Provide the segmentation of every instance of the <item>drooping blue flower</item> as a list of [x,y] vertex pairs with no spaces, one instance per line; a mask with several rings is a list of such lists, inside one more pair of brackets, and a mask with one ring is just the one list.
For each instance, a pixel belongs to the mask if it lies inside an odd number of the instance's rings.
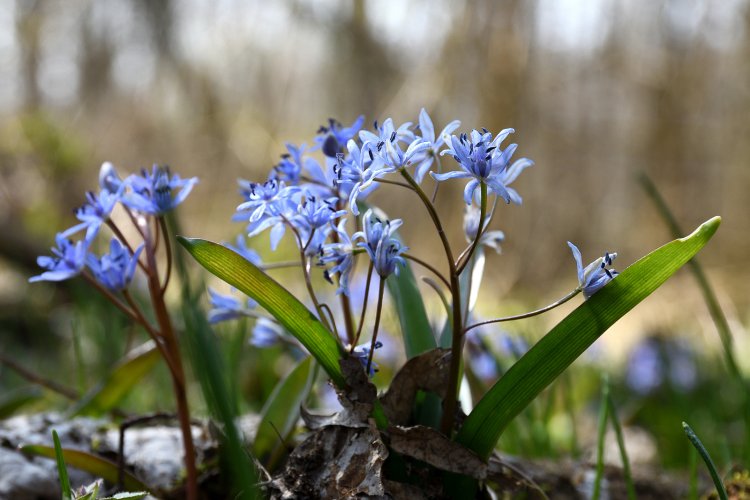
[[341,123],[330,117],[328,126],[321,126],[318,131],[318,136],[316,140],[322,150],[323,154],[331,158],[335,158],[347,142],[356,136],[364,122],[364,116],[360,115],[349,127],[344,127]]
[[[354,348],[351,353],[362,365],[366,370],[370,351],[370,347],[371,343],[367,342],[359,345]],[[378,370],[378,364],[373,360],[370,365],[368,377],[372,378]],[[373,348],[376,350],[383,347],[383,343],[380,341],[376,341]]]
[[[479,221],[481,212],[479,207],[473,204],[466,205],[463,226],[467,242],[471,243],[475,240],[479,226]],[[500,244],[506,239],[503,231],[497,230],[483,232],[478,244],[493,248],[497,253],[501,252]],[[491,219],[490,214],[485,216],[483,227],[485,230]]]
[[110,242],[110,252],[99,258],[89,253],[86,263],[97,281],[106,288],[112,291],[119,291],[125,289],[130,283],[133,277],[138,261],[139,256],[145,246],[142,244],[135,250],[132,256],[126,246],[122,245],[117,238],[112,238]]
[[82,230],[86,229],[86,234],[85,238],[90,241],[93,240],[102,224],[106,223],[118,201],[120,201],[124,185],[121,184],[117,191],[113,193],[103,188],[98,195],[91,192],[86,193],[87,202],[76,211],[76,217],[82,222],[66,230],[61,234],[66,238]]
[[336,292],[338,294],[342,293],[349,296],[349,282],[353,264],[353,253],[354,247],[351,239],[346,231],[346,219],[342,219],[335,228],[338,237],[338,241],[320,246],[318,266],[329,266],[324,272],[324,277],[332,284],[332,275],[339,274],[339,286]]
[[131,175],[124,182],[131,189],[123,197],[122,202],[132,209],[148,214],[161,215],[172,210],[186,199],[193,187],[199,180],[195,177],[187,179],[182,179],[176,174],[171,177],[169,168],[154,165],[150,173],[143,168],[141,175]]
[[363,239],[356,245],[365,249],[372,261],[374,269],[382,279],[395,272],[398,276],[399,266],[405,266],[405,259],[400,255],[409,249],[403,246],[399,240],[390,236],[401,223],[400,219],[382,222],[370,208],[363,217],[364,230],[355,234],[354,239]]
[[78,241],[74,243],[59,232],[56,236],[56,243],[57,247],[50,249],[54,257],[44,256],[37,257],[37,264],[46,271],[39,275],[29,279],[29,282],[46,281],[62,281],[74,277],[81,273],[84,268],[86,263],[87,253],[90,241],[85,239]]
[[337,162],[333,169],[335,185],[340,188],[342,194],[348,194],[350,211],[355,215],[359,215],[357,200],[370,194],[379,184],[374,180],[380,175],[394,171],[391,167],[384,165],[381,156],[373,153],[374,147],[372,143],[366,141],[361,148],[351,139],[347,144],[348,158],[341,154],[337,155]]
[[226,242],[223,245],[239,254],[254,265],[259,266],[262,264],[262,260],[259,254],[254,250],[247,247],[246,238],[244,234],[239,234],[236,239],[234,245]]
[[446,139],[450,137],[450,134],[460,126],[460,120],[452,120],[440,133],[437,137],[435,136],[434,125],[429,115],[426,110],[422,107],[419,117],[419,128],[422,140],[429,144],[429,148],[425,149],[421,158],[413,162],[416,164],[415,171],[415,180],[419,183],[421,183],[426,173],[430,170],[435,158],[439,153],[444,144]]
[[451,154],[464,171],[453,171],[442,174],[436,174],[431,171],[431,176],[438,181],[443,181],[455,178],[471,178],[464,191],[464,199],[466,204],[470,204],[480,183],[484,182],[490,191],[501,197],[508,203],[521,204],[522,199],[518,193],[507,185],[514,181],[523,170],[533,165],[532,161],[526,158],[519,159],[509,166],[510,159],[517,148],[516,144],[509,145],[504,151],[498,147],[506,137],[515,130],[506,128],[493,139],[492,134],[484,129],[482,133],[475,130],[471,133],[470,137],[465,134],[451,136],[450,148],[440,154]]
[[568,242],[576,262],[579,288],[587,299],[603,287],[619,273],[613,269],[608,268],[617,257],[617,253],[606,253],[584,268],[582,264],[582,258],[579,250],[573,243]]
[[244,304],[240,299],[232,295],[221,294],[209,286],[208,290],[210,297],[210,302],[212,309],[210,309],[207,316],[210,323],[215,324],[224,321],[236,319],[243,317],[248,316],[248,312],[256,307],[257,303],[248,297]]

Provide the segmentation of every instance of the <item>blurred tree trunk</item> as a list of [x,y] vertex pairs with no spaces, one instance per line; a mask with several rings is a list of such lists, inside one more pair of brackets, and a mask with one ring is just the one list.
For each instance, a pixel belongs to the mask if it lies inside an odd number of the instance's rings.
[[27,110],[38,110],[41,100],[39,87],[37,82],[40,56],[40,36],[45,14],[44,2],[37,0],[17,0],[16,5],[16,32],[21,54],[21,77],[24,96],[23,108]]

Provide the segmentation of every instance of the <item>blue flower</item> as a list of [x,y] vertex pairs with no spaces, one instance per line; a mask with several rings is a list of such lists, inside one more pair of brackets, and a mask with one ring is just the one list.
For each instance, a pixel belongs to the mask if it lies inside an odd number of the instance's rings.
[[364,239],[356,245],[363,247],[370,257],[375,270],[381,278],[385,278],[394,272],[398,275],[399,266],[405,266],[405,260],[400,255],[409,249],[403,246],[400,241],[389,236],[402,224],[400,219],[384,222],[373,213],[372,208],[365,213],[363,220],[364,231],[355,234],[354,239]]
[[259,254],[254,250],[247,247],[245,235],[239,234],[236,239],[236,243],[234,246],[230,243],[223,243],[224,246],[236,252],[254,265],[259,266],[262,264],[262,260]]
[[316,139],[324,155],[334,159],[343,147],[350,139],[354,138],[364,122],[364,116],[360,115],[351,126],[345,127],[335,119],[329,118],[329,126],[321,126],[318,131],[319,136]]
[[[370,343],[365,343],[357,346],[352,350],[352,356],[358,359],[358,360],[366,370],[370,351]],[[368,375],[371,379],[375,374],[378,370],[378,364],[373,361],[371,362],[370,369]],[[376,341],[374,346],[375,350],[383,347],[383,343],[379,341]]]
[[121,197],[124,185],[121,185],[115,193],[103,188],[97,196],[92,192],[86,192],[87,202],[76,211],[76,217],[82,222],[62,232],[62,235],[66,238],[86,228],[86,234],[85,238],[90,241],[95,237],[99,229],[110,217],[112,211]]
[[305,245],[305,252],[309,255],[315,255],[325,240],[332,227],[333,221],[338,218],[346,214],[346,210],[336,210],[336,205],[338,201],[338,197],[331,197],[324,199],[306,192],[297,208],[297,214],[291,218],[290,222],[296,227],[300,234],[302,241],[302,245]]
[[240,181],[241,191],[246,200],[237,207],[237,212],[232,219],[236,221],[250,221],[247,228],[248,236],[254,236],[272,226],[270,237],[271,247],[274,251],[284,234],[286,221],[296,213],[297,202],[295,198],[302,188],[295,186],[285,186],[284,182],[273,179],[270,179],[263,184]]
[[415,180],[419,183],[423,181],[424,176],[431,167],[435,158],[439,153],[440,148],[444,145],[445,139],[455,130],[460,126],[460,121],[454,120],[447,125],[436,138],[433,123],[429,115],[423,107],[419,116],[419,128],[422,140],[427,142],[430,146],[424,152],[423,158],[419,161],[415,161],[416,165],[415,170]]
[[47,281],[62,281],[70,278],[76,276],[81,273],[86,263],[87,253],[90,241],[85,239],[74,243],[59,233],[56,236],[56,242],[57,248],[50,249],[55,257],[41,256],[36,259],[39,266],[47,270],[40,275],[30,278],[28,282]]
[[283,328],[277,323],[267,318],[261,317],[256,322],[253,328],[250,342],[251,344],[262,348],[274,346],[280,342],[284,333]]
[[118,291],[125,289],[130,283],[133,277],[138,261],[139,256],[144,247],[143,243],[136,250],[132,256],[128,249],[116,238],[112,238],[110,245],[110,252],[98,258],[90,253],[87,259],[87,265],[92,272],[96,280],[109,290]]
[[101,188],[113,193],[118,191],[123,184],[123,182],[112,163],[108,162],[104,162],[100,168],[99,177],[99,183]]
[[481,181],[485,183],[490,191],[501,197],[508,203],[521,204],[522,200],[519,194],[507,185],[514,181],[523,170],[534,164],[531,160],[524,158],[518,160],[509,166],[510,159],[517,147],[515,143],[502,150],[498,147],[508,135],[513,132],[513,129],[504,129],[493,139],[491,134],[485,130],[481,133],[475,130],[471,134],[470,139],[465,133],[459,137],[452,135],[450,148],[440,154],[451,154],[460,165],[464,171],[454,171],[443,174],[430,173],[438,182],[454,178],[471,178],[464,191],[464,201],[469,205]]
[[336,292],[338,294],[342,293],[349,296],[349,282],[353,264],[353,246],[352,241],[345,229],[346,223],[346,219],[342,219],[339,223],[335,230],[338,235],[338,242],[324,245],[320,247],[318,265],[323,266],[334,264],[324,271],[324,277],[332,284],[332,276],[339,273],[339,286]]
[[[470,243],[475,240],[479,226],[480,210],[474,203],[466,206],[463,226],[466,239]],[[505,239],[504,231],[496,230],[484,231],[480,239],[479,244],[492,248],[498,253],[502,252],[500,245]],[[491,219],[491,213],[485,216],[483,227],[485,230]]]
[[[123,196],[123,203],[130,208],[147,214],[160,215],[170,211],[185,200],[198,180],[198,178],[182,179],[177,175],[170,177],[169,167],[162,167],[154,165],[151,173],[144,169],[140,176],[132,175],[125,180],[131,191]],[[177,194],[172,196],[178,190]]]
[[349,203],[350,210],[355,216],[360,214],[356,201],[361,197],[365,197],[379,185],[374,181],[380,174],[394,171],[389,167],[384,165],[381,156],[373,154],[374,146],[369,142],[365,142],[361,148],[351,139],[347,144],[348,158],[341,154],[337,155],[337,162],[333,169],[334,177],[334,185],[341,187],[342,193],[349,193]]
[[586,300],[603,287],[619,273],[613,269],[608,269],[607,266],[611,266],[613,261],[617,258],[617,253],[605,253],[604,256],[599,258],[584,268],[583,269],[581,253],[578,248],[572,243],[568,242],[576,262],[578,279],[579,284],[578,289],[582,290]]
[[227,295],[221,294],[209,287],[208,290],[210,297],[210,301],[212,309],[208,311],[208,319],[211,324],[219,323],[220,322],[240,318],[248,315],[247,312],[257,306],[256,302],[248,298],[244,304],[237,298],[232,295]]
[[396,129],[391,118],[387,118],[379,127],[376,121],[374,127],[377,134],[366,130],[359,131],[359,137],[362,143],[369,143],[378,145],[396,141],[397,142],[411,143],[415,138],[414,134],[411,130],[412,122],[407,122],[401,125]]

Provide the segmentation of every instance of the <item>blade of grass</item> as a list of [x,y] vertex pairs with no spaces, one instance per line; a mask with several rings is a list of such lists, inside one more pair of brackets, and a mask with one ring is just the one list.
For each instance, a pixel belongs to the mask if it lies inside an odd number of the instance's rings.
[[262,460],[270,454],[279,443],[279,435],[284,436],[289,433],[298,419],[300,406],[306,399],[312,386],[314,370],[311,357],[306,357],[283,379],[276,386],[261,410],[262,420],[258,426],[253,448],[254,455]]
[[[118,469],[117,464],[109,460],[93,454],[79,450],[61,448],[63,462],[68,466],[77,468],[90,473],[111,483],[116,485],[118,478]],[[56,455],[55,447],[40,445],[27,445],[20,447],[20,451],[27,454],[55,459]],[[129,491],[138,491],[149,490],[146,486],[132,474],[125,470],[123,486]]]
[[601,403],[598,423],[597,442],[596,471],[593,488],[592,500],[599,500],[601,493],[601,486],[604,470],[604,446],[606,431],[606,427],[608,416],[608,407],[607,400],[609,396],[609,383],[607,374],[602,374],[602,384]]
[[612,423],[616,436],[621,458],[628,500],[635,500],[637,497],[631,471],[628,457],[625,445],[624,437],[617,413],[611,393],[607,393],[607,399],[608,413]]
[[293,335],[302,343],[325,370],[337,386],[344,387],[345,381],[338,360],[345,355],[341,344],[300,301],[278,283],[235,252],[221,245],[204,240],[178,237],[179,242],[207,270],[252,298],[273,316]]
[[61,489],[61,496],[63,500],[72,500],[72,490],[69,479],[66,466],[63,455],[62,447],[56,430],[52,430],[52,434],[54,446],[55,458],[57,466]]
[[476,452],[480,456],[487,459],[505,428],[542,390],[554,380],[615,322],[654,291],[699,251],[709,240],[718,228],[721,219],[716,217],[703,224],[687,237],[673,241],[650,253],[626,269],[606,286],[571,313],[538,342],[507,371],[479,402],[465,421],[456,437],[457,441]]
[[81,398],[71,411],[71,415],[99,415],[112,409],[139,383],[141,379],[153,369],[161,358],[160,354],[153,341],[149,341],[132,350],[121,360],[117,363],[113,370],[100,382]]
[[711,476],[717,491],[718,495],[721,500],[728,500],[728,495],[723,483],[714,463],[705,447],[695,433],[686,422],[682,422],[683,428],[688,438],[697,451],[700,455],[707,467]]

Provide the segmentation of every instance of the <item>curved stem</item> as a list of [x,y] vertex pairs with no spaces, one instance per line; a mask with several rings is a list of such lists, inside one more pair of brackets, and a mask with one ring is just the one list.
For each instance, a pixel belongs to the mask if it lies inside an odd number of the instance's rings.
[[436,268],[425,261],[414,256],[410,254],[404,253],[401,256],[418,264],[424,267],[429,270],[445,284],[450,289],[450,283]]
[[412,186],[408,184],[386,179],[380,178],[376,178],[372,181],[376,182],[393,185],[397,186],[411,190],[413,190]]
[[462,254],[463,260],[459,263],[457,263],[457,271],[459,275],[469,262],[481,239],[485,226],[484,221],[487,205],[487,186],[484,181],[480,181],[480,209],[479,222],[474,240],[468,251],[464,254]]
[[159,217],[158,220],[161,230],[165,244],[166,260],[167,258],[166,267],[166,273],[163,285],[162,286],[161,291],[162,297],[166,291],[168,285],[170,280],[172,267],[172,252],[171,243],[169,237],[168,229],[164,217]]
[[357,331],[353,341],[350,348],[350,354],[352,353],[356,345],[358,344],[363,327],[365,318],[371,282],[372,275],[374,267],[372,260],[369,265],[365,288],[364,296],[363,301],[360,319]]
[[445,295],[437,283],[432,279],[427,277],[423,277],[422,280],[434,290],[440,299],[446,311],[446,313],[450,322],[450,317],[452,313],[450,304],[447,299]]
[[123,290],[123,295],[130,306],[138,317],[137,321],[147,332],[150,338],[154,341],[172,376],[174,377],[177,371],[172,361],[163,338],[151,325],[142,313],[137,304],[127,290]]
[[140,320],[137,314],[116,297],[113,293],[101,285],[96,279],[86,272],[84,272],[80,275],[99,292],[103,295],[122,312],[132,320],[140,324]]
[[450,437],[454,422],[457,405],[457,401],[462,353],[462,317],[460,294],[460,287],[456,265],[450,245],[441,222],[433,204],[429,198],[408,172],[402,168],[400,172],[409,185],[413,188],[422,201],[430,216],[435,226],[444,249],[450,272],[450,287],[452,298],[452,331],[451,362],[449,370],[449,378],[446,390],[446,396],[443,402],[443,412],[441,424],[441,429],[444,434]]
[[562,298],[555,302],[542,308],[533,311],[512,316],[498,318],[473,324],[465,328],[464,333],[465,333],[474,328],[488,324],[501,322],[512,321],[532,317],[541,314],[561,305],[568,301],[582,291],[578,288],[577,288]]
[[[498,196],[495,196],[493,202],[492,209],[491,209],[488,217],[486,217],[487,221],[484,225],[482,229],[482,236],[486,232],[491,222],[495,212],[498,202]],[[461,253],[457,258],[457,262],[461,262],[465,257],[467,253],[471,250],[471,245],[468,245]]]
[[[132,247],[119,228],[111,219],[108,219],[106,223],[120,243],[126,246],[129,251],[131,256],[134,255],[134,251]],[[144,265],[139,259],[137,264],[145,273],[146,269]]]
[[366,373],[369,375],[371,368],[372,361],[375,348],[381,315],[382,307],[382,301],[384,293],[385,277],[380,276],[378,299],[376,309],[375,324],[374,322],[373,333],[366,368]]
[[256,267],[262,270],[269,270],[285,268],[296,267],[300,267],[300,262],[295,260],[296,261],[284,261],[265,264],[262,264]]

